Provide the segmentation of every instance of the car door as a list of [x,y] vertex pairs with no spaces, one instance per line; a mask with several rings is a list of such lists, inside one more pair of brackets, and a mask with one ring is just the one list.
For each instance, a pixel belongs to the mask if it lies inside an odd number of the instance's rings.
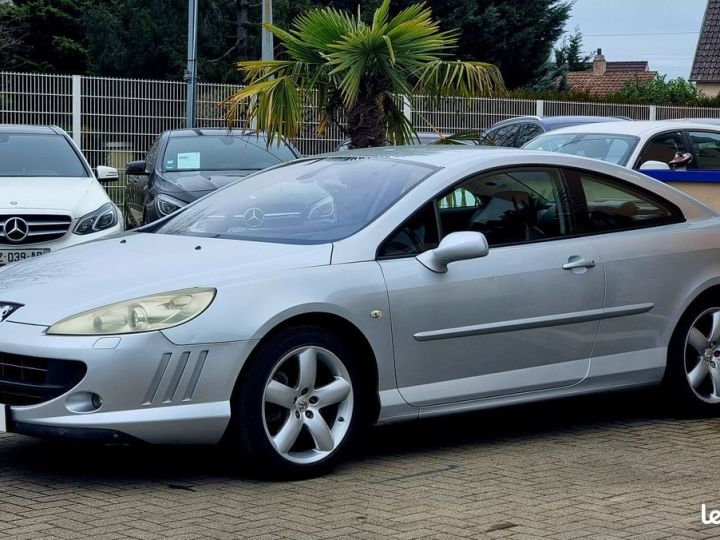
[[603,261],[607,278],[605,309],[607,316],[602,320],[591,366],[593,377],[622,376],[626,384],[630,378],[636,382],[659,380],[664,371],[669,335],[678,321],[672,315],[685,303],[692,281],[683,281],[686,270],[691,276],[693,265],[710,267],[715,264],[713,251],[692,251],[698,244],[698,232],[685,224],[683,215],[675,205],[652,193],[618,179],[580,170],[565,171],[566,180],[575,194],[574,201],[577,230],[593,244]]
[[126,220],[126,228],[133,228],[143,224],[144,222],[145,201],[147,196],[148,186],[151,176],[154,172],[161,140],[161,138],[157,138],[147,153],[145,161],[145,170],[146,174],[128,174],[127,182],[125,206]]
[[[571,385],[585,378],[602,311],[605,283],[604,272],[596,252],[587,240],[572,237],[572,222],[563,177],[555,168],[517,168],[474,176],[435,199],[388,237],[377,253],[385,277],[389,296],[398,386],[403,397],[413,405],[426,406]],[[446,273],[434,273],[422,265],[413,255],[436,246],[444,235],[469,229],[484,233],[491,248],[488,257],[451,263]]]

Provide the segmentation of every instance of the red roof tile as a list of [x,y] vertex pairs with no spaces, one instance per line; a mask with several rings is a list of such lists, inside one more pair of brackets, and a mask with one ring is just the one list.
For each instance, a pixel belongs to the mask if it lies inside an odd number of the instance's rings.
[[634,72],[624,71],[609,71],[602,75],[596,75],[591,71],[583,71],[581,72],[570,72],[567,77],[568,83],[571,89],[575,91],[586,92],[602,95],[619,91],[627,82],[638,81],[649,81],[658,73],[654,71],[640,71]]

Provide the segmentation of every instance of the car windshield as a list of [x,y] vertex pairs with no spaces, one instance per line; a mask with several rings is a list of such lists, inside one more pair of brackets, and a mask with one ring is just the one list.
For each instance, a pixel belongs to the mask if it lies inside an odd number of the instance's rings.
[[0,177],[88,177],[89,173],[78,155],[64,136],[55,134],[16,134],[0,133]]
[[624,166],[626,165],[639,139],[633,136],[596,133],[564,133],[560,134],[548,133],[537,137],[524,145],[525,149],[550,151],[597,159]]
[[295,162],[253,175],[230,185],[187,207],[157,229],[156,233],[287,243],[319,244],[335,241],[354,234],[375,219],[421,181],[435,171],[431,166],[397,160],[350,157],[326,157]]
[[292,150],[285,144],[266,146],[265,139],[248,136],[238,136],[232,135],[206,135],[179,137],[170,138],[164,155],[163,166],[165,171],[188,171],[259,170],[279,164],[297,158]]

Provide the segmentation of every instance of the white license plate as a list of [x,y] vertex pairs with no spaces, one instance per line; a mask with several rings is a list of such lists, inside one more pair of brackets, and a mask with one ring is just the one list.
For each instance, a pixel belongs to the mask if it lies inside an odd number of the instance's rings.
[[0,250],[0,266],[36,257],[50,252],[50,249],[17,249],[13,250]]
[[8,406],[6,405],[0,404],[0,433],[6,433],[8,425]]

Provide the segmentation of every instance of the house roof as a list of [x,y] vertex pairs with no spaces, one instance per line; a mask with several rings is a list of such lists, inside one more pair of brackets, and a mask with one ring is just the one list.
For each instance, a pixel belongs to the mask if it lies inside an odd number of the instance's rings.
[[648,61],[610,61],[606,63],[607,68],[607,72],[644,72],[649,70],[649,66]]
[[647,81],[653,79],[657,73],[654,71],[608,71],[602,75],[595,74],[591,71],[569,72],[567,76],[567,80],[571,90],[603,95],[620,91],[626,83],[636,81]]
[[697,47],[692,69],[691,71],[690,80],[696,82],[720,82],[720,0],[708,0],[708,4],[706,9],[701,32]]
[[[639,72],[648,71],[649,67],[648,61],[608,61],[606,64],[606,72]],[[585,66],[588,71],[593,68],[593,62],[586,62]]]

